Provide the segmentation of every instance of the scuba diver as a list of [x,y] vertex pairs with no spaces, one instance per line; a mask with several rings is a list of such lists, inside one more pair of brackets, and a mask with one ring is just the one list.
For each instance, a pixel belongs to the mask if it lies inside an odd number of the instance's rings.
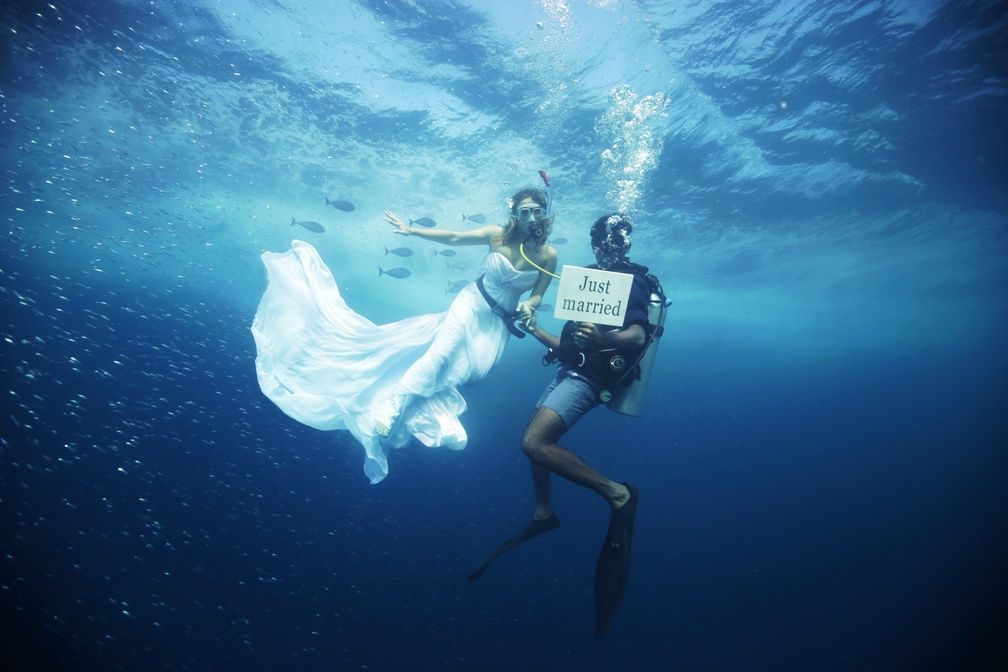
[[[644,384],[657,341],[661,334],[666,302],[659,282],[645,267],[628,261],[632,222],[623,212],[600,217],[591,227],[591,241],[597,264],[589,267],[634,275],[623,325],[614,327],[584,322],[567,322],[559,337],[540,328],[533,317],[522,323],[526,330],[550,349],[543,363],[560,362],[557,374],[538,400],[537,407],[523,434],[522,447],[531,464],[536,501],[533,520],[515,536],[502,544],[468,579],[477,580],[495,559],[531,538],[560,526],[550,500],[550,477],[552,473],[596,492],[612,507],[606,536],[598,558],[594,582],[597,638],[605,635],[613,621],[628,580],[634,520],[639,498],[638,489],[629,483],[620,483],[603,475],[558,443],[583,415],[600,404],[607,404],[616,411],[636,415],[636,409],[620,404],[628,387]],[[646,355],[651,355],[645,366],[641,366]]]

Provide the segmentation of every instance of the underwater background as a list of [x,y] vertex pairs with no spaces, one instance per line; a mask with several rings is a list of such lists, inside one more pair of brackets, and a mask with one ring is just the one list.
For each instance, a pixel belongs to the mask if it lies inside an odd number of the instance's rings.
[[[1,8],[0,149],[2,156],[0,315],[4,407],[0,429],[0,663],[9,670],[671,670],[812,670],[997,669],[1006,633],[1008,288],[1006,11],[1003,3],[885,0],[783,2],[586,0],[297,2],[265,0],[16,2]],[[586,229],[599,214],[624,209],[636,220],[631,257],[659,275],[673,304],[640,418],[594,410],[567,435],[565,443],[601,471],[641,488],[630,584],[610,635],[593,638],[592,573],[609,514],[602,499],[554,478],[554,502],[564,526],[501,559],[475,584],[465,576],[531,516],[533,494],[519,435],[550,374],[533,339],[513,340],[488,379],[464,390],[469,446],[457,453],[412,446],[391,455],[389,478],[372,487],[362,473],[362,450],[346,432],[316,432],[284,416],[258,391],[250,326],[266,281],[259,255],[303,238],[318,248],[350,305],[377,323],[447,308],[453,283],[474,279],[484,250],[464,247],[447,259],[433,243],[391,235],[383,210],[463,229],[473,214],[502,224],[507,195],[536,180],[539,168],[552,175],[557,216],[553,239],[563,263],[590,263]],[[290,224],[292,219],[322,224],[324,234]],[[410,258],[384,252],[406,244]]]

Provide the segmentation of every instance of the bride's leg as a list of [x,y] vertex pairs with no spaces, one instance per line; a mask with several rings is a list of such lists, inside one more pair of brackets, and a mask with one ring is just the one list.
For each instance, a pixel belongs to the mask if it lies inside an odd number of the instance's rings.
[[446,375],[465,348],[465,328],[458,319],[449,314],[444,323],[438,327],[438,332],[427,349],[404,373],[387,398],[381,401],[375,414],[375,434],[384,437],[388,437],[397,420],[416,397],[428,397],[448,385],[455,385],[456,381],[446,379]]

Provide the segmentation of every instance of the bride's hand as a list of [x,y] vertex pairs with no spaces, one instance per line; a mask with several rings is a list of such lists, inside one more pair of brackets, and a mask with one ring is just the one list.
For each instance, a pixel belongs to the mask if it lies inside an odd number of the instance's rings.
[[528,300],[519,302],[516,308],[516,312],[520,314],[522,320],[528,320],[532,318],[537,307],[537,306],[531,304]]
[[411,227],[395,214],[390,211],[385,211],[384,214],[385,220],[397,229],[393,232],[400,235],[410,235],[412,232]]

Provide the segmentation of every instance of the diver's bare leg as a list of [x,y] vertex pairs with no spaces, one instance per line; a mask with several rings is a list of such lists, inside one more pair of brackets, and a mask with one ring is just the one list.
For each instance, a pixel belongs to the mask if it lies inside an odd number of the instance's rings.
[[546,468],[536,464],[535,462],[530,461],[536,502],[534,517],[536,519],[544,519],[552,515],[552,508],[550,500],[550,473]]
[[[549,506],[548,476],[540,478],[541,471],[536,471],[538,467],[596,492],[615,508],[622,506],[627,500],[629,492],[625,486],[607,478],[595,470],[570,451],[560,446],[557,442],[566,430],[563,421],[555,411],[546,407],[540,407],[525,430],[522,442],[522,448],[533,464],[533,479],[536,487],[537,513],[542,502]],[[546,491],[541,490],[541,481],[546,481]]]

